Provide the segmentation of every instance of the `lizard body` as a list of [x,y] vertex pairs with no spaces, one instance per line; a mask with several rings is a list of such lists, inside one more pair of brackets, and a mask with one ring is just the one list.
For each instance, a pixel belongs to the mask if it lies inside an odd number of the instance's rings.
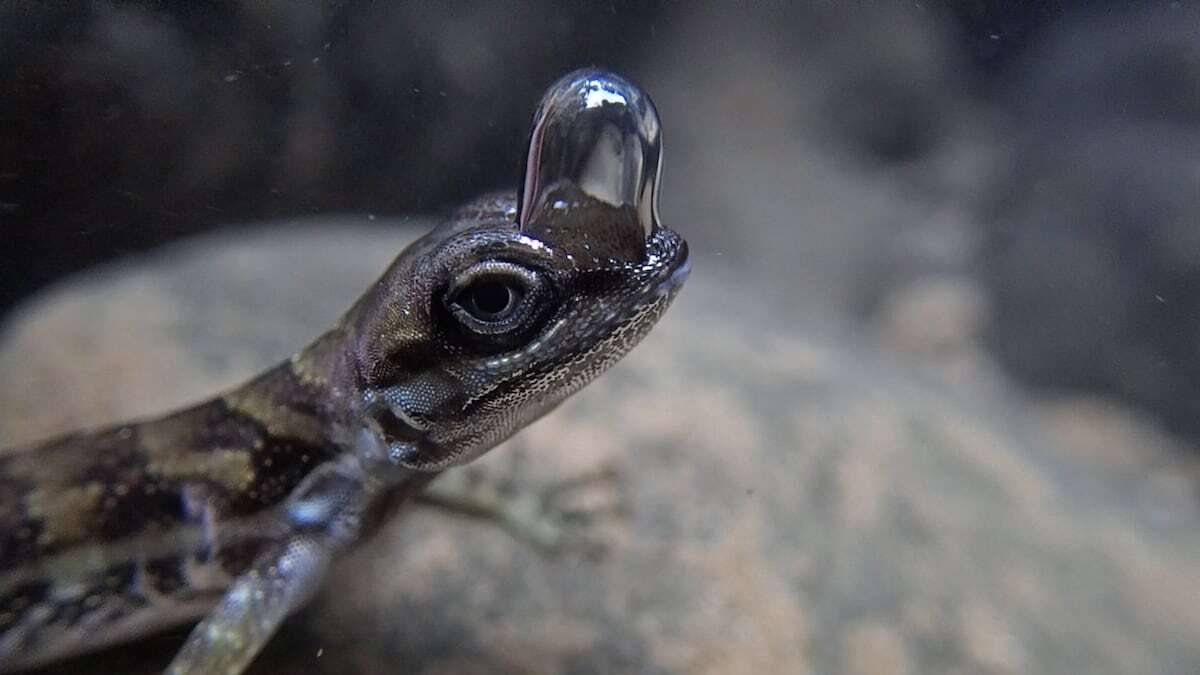
[[311,596],[333,556],[358,542],[444,469],[470,461],[545,413],[619,359],[646,334],[665,310],[690,270],[683,238],[658,224],[655,205],[661,146],[657,114],[646,94],[616,75],[591,70],[572,73],[551,87],[535,115],[520,197],[488,196],[469,204],[405,251],[333,328],[289,360],[221,396],[164,417],[69,435],[0,455],[0,671],[29,666],[203,617],[167,671],[174,673],[240,673],[285,617]]

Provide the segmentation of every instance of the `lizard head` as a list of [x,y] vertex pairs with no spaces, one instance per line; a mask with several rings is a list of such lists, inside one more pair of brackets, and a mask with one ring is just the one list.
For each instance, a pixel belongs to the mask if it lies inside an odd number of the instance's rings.
[[354,341],[354,359],[365,427],[391,463],[413,470],[435,471],[473,459],[558,404],[617,361],[645,336],[672,300],[689,272],[687,244],[679,235],[659,224],[656,205],[661,151],[659,120],[651,100],[628,80],[596,70],[572,72],[549,89],[535,115],[520,196],[490,196],[471,203],[405,250],[347,318]]

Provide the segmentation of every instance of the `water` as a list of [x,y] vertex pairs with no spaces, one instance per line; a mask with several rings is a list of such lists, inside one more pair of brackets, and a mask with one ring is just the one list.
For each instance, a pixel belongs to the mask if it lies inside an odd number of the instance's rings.
[[[688,238],[696,265],[678,306],[652,338],[575,407],[553,414],[515,445],[532,458],[521,472],[560,477],[599,457],[620,461],[632,495],[629,519],[608,562],[545,562],[493,532],[423,514],[389,529],[265,655],[258,672],[400,668],[490,672],[973,672],[1196,672],[1200,619],[1195,612],[1200,421],[1200,240],[1197,236],[1200,54],[1196,8],[1179,2],[1129,9],[1079,2],[1030,9],[1006,3],[846,9],[834,4],[784,9],[611,3],[592,6],[226,3],[34,8],[11,3],[0,15],[0,383],[0,440],[157,411],[230,385],[318,332],[424,220],[484,191],[517,189],[533,109],[543,89],[572,69],[603,65],[627,74],[653,96],[663,123],[659,218]],[[170,636],[106,654],[102,672],[153,671],[177,644]],[[71,276],[108,263],[102,276]]]

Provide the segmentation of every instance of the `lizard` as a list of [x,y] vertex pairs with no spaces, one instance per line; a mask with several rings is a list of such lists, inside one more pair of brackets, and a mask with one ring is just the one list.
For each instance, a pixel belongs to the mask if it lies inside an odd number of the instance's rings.
[[566,75],[548,88],[534,114],[519,192],[486,195],[456,210],[447,220],[406,248],[332,328],[282,363],[215,398],[160,417],[74,433],[0,454],[0,672],[26,668],[198,620],[165,672],[175,675],[243,672],[287,616],[311,599],[334,558],[361,542],[447,469],[470,462],[546,413],[619,360],[644,337],[666,310],[691,271],[686,240],[659,222],[658,201],[662,152],[660,119],[650,97],[630,80],[602,69],[585,69]]

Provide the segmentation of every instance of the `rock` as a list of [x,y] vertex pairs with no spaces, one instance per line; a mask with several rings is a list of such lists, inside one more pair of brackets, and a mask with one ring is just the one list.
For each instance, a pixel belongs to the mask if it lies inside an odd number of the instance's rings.
[[[1200,665],[1200,514],[1174,483],[1138,478],[1075,448],[1059,450],[1015,396],[946,386],[901,368],[853,340],[810,315],[803,330],[708,277],[703,257],[678,303],[642,346],[584,392],[482,461],[500,471],[520,449],[531,481],[545,482],[610,461],[621,467],[629,515],[611,526],[609,553],[601,559],[543,559],[492,527],[417,508],[337,566],[324,592],[284,628],[252,669],[257,673],[1007,673],[1195,673]],[[332,320],[406,242],[413,229],[361,222],[291,224],[210,236],[78,278],[30,302],[0,333],[0,444],[11,444],[75,426],[152,413],[210,394],[289,354]],[[44,671],[122,673],[154,672],[165,664],[184,633],[177,631]],[[1135,458],[1136,448],[1105,448]]]
[[979,340],[989,314],[986,295],[968,279],[952,277],[920,279],[893,289],[884,297],[878,312],[876,329],[881,345],[905,358],[908,362],[921,365],[925,369],[938,374],[951,384],[979,384],[1002,379],[998,369],[981,347]]

